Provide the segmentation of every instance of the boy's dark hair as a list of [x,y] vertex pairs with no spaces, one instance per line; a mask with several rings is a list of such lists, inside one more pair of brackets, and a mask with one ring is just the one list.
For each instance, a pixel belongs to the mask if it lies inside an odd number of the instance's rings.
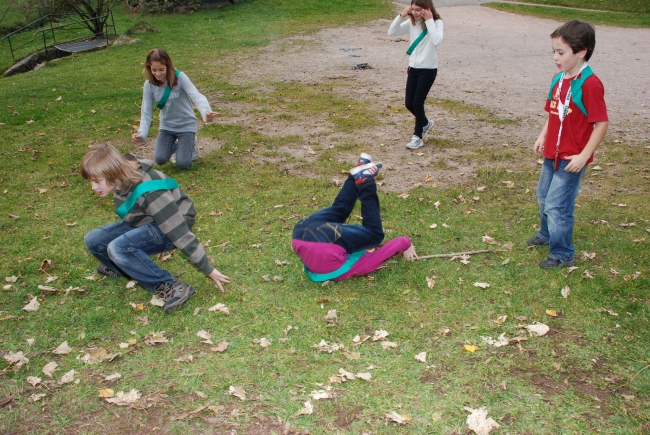
[[595,29],[591,23],[579,20],[572,20],[559,27],[551,34],[551,38],[562,38],[565,43],[570,46],[574,54],[583,50],[587,50],[585,61],[589,60],[595,48]]

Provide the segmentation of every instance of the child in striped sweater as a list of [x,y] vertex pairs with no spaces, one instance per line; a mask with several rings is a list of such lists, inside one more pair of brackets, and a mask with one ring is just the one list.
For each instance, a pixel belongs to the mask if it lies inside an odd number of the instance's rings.
[[197,214],[192,200],[183,192],[175,181],[159,171],[152,169],[153,162],[135,157],[129,154],[122,155],[111,145],[103,144],[92,147],[83,157],[80,166],[81,176],[90,182],[93,190],[103,198],[112,192],[117,213],[122,220],[93,230],[86,234],[84,240],[87,248],[100,262],[97,268],[99,274],[111,277],[128,276],[147,289],[158,294],[165,302],[163,308],[166,313],[171,313],[188,300],[195,291],[194,287],[177,280],[167,271],[160,268],[149,256],[177,249],[184,253],[194,265],[215,282],[223,292],[222,283],[228,283],[229,279],[210,264],[205,251],[192,230]]

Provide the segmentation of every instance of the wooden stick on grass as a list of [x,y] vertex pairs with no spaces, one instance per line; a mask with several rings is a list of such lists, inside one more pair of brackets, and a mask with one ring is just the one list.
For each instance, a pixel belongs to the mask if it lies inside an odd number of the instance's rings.
[[484,253],[493,253],[497,250],[494,249],[490,250],[485,250],[469,251],[456,253],[442,254],[438,254],[422,256],[419,256],[418,259],[419,260],[434,258],[442,258],[458,256],[465,255],[470,255]]

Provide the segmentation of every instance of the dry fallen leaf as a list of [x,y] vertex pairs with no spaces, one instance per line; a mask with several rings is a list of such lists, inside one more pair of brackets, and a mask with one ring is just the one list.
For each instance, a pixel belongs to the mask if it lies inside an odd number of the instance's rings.
[[229,310],[228,307],[221,303],[217,303],[217,304],[209,308],[208,311],[212,312],[219,311],[225,314],[229,314]]
[[526,325],[525,328],[530,332],[528,333],[532,336],[542,336],[546,334],[550,329],[548,326],[542,323],[534,323],[536,324]]
[[99,390],[99,397],[102,398],[109,398],[114,397],[114,390],[107,388],[108,389],[103,389]]
[[568,298],[569,294],[570,294],[570,290],[569,286],[565,286],[561,291],[561,294],[565,299]]
[[342,344],[329,343],[323,339],[320,343],[317,344],[312,346],[314,348],[322,352],[331,353],[339,350],[344,348],[344,345]]
[[89,348],[83,356],[79,355],[75,358],[78,360],[86,364],[94,364],[99,363],[105,361],[111,361],[122,354],[120,353],[111,353],[107,352],[105,348]]
[[52,378],[53,373],[58,369],[58,364],[55,362],[49,362],[43,367],[42,372],[47,376],[51,378]]
[[309,415],[313,414],[314,410],[314,407],[310,400],[306,400],[308,401],[304,402],[304,407],[299,411],[299,415]]
[[272,343],[272,341],[264,337],[260,338],[262,339],[257,339],[253,340],[253,342],[258,344],[263,348],[269,347]]
[[225,341],[221,341],[217,343],[216,347],[213,347],[209,349],[213,352],[215,352],[220,353],[225,351],[226,350],[227,350],[229,343]]
[[155,294],[151,296],[153,297],[152,298],[149,303],[154,306],[163,307],[165,303],[165,301],[156,294]]
[[553,309],[548,309],[544,312],[546,312],[546,314],[552,317],[558,317],[557,311]]
[[357,373],[355,376],[360,379],[367,381],[369,381],[372,379],[372,375],[369,373],[365,373]]
[[135,287],[137,283],[136,281],[132,280],[128,282],[127,283],[125,287],[128,289],[131,289]]
[[42,394],[32,394],[29,399],[31,402],[35,402],[43,398],[44,397],[46,397],[46,394],[44,393],[40,393]]
[[408,416],[403,416],[394,411],[392,411],[384,416],[391,421],[400,425],[406,424],[410,422],[411,418]]
[[128,406],[133,404],[141,398],[141,395],[139,391],[135,389],[131,389],[128,393],[124,393],[123,391],[119,391],[115,396],[105,398],[106,402],[114,404],[118,406]]
[[246,393],[242,386],[230,386],[229,389],[229,394],[238,398],[243,401],[247,400],[246,399]]
[[480,349],[478,346],[466,344],[465,343],[464,348],[465,350],[471,353],[472,353]]
[[67,354],[72,351],[72,350],[68,345],[67,341],[65,341],[59,345],[56,349],[51,352],[54,354],[58,354],[60,355]]
[[37,298],[33,297],[28,304],[23,307],[22,310],[29,312],[38,310],[39,306],[40,308],[40,303],[39,303]]
[[63,375],[57,383],[61,385],[73,382],[74,381],[74,377],[76,373],[75,370],[70,370],[70,371]]
[[123,377],[119,373],[115,373],[104,377],[104,381],[109,381],[117,380]]
[[[152,332],[148,334],[143,337],[145,344],[152,346],[161,343],[166,343],[169,341],[164,337],[165,331],[160,331],[162,332]],[[147,322],[148,324],[148,319]]]
[[9,277],[5,277],[5,281],[8,282],[14,283],[17,282],[18,278],[19,277],[13,276]]
[[34,376],[29,376],[28,378],[27,376],[27,381],[30,385],[35,386],[41,382],[42,380],[41,378]]
[[372,340],[373,342],[376,341],[382,340],[388,336],[389,334],[387,331],[383,330],[375,330]]
[[394,342],[387,341],[383,341],[382,340],[381,345],[384,350],[391,348],[397,348],[398,346],[398,344]]
[[431,289],[434,288],[436,283],[434,278],[436,277],[434,276],[430,277],[426,277],[427,286]]
[[477,409],[473,409],[469,407],[462,407],[471,414],[467,418],[466,423],[468,428],[476,433],[476,435],[489,435],[492,430],[500,428],[499,424],[491,418],[487,418],[487,409],[483,407]]
[[416,355],[415,354],[415,359],[418,361],[425,363],[427,362],[427,354],[426,352],[422,352]]
[[486,234],[482,236],[482,241],[487,244],[491,244],[494,245],[499,243],[495,240],[495,239],[490,236]]
[[309,395],[315,400],[318,400],[329,399],[333,398],[333,393],[330,386],[325,386],[324,389],[312,391]]
[[21,350],[17,352],[9,352],[4,355],[3,358],[9,365],[15,365],[16,368],[20,368],[25,364],[29,363],[29,359],[28,359]]
[[479,288],[485,289],[490,287],[490,284],[481,282],[475,282],[473,285],[476,287],[481,287]]

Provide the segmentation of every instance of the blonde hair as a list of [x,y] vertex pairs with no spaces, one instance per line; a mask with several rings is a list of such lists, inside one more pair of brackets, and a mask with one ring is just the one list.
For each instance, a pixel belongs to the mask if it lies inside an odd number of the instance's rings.
[[94,181],[102,177],[108,184],[116,186],[116,189],[120,191],[128,190],[131,185],[141,181],[143,175],[136,169],[139,164],[138,162],[129,160],[110,144],[100,144],[92,147],[83,157],[80,164],[80,172],[83,178],[90,181]]
[[151,71],[151,64],[154,62],[158,62],[166,66],[166,83],[172,88],[178,84],[178,80],[175,74],[175,70],[171,58],[165,50],[156,48],[151,50],[148,54],[145,63],[145,71],[149,82],[154,85],[159,86],[163,85],[165,82],[158,81]]

